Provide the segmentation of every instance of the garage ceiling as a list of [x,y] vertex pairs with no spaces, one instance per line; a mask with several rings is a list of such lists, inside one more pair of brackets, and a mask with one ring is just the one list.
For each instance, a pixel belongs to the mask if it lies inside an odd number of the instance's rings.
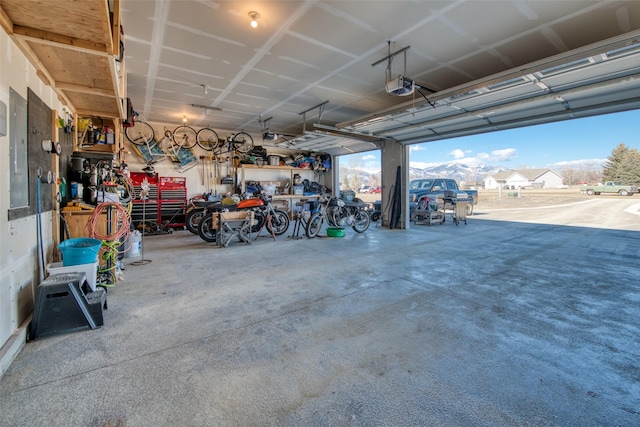
[[[153,1],[121,0],[129,98],[148,121],[179,124],[185,116],[192,127],[212,126],[223,138],[240,129],[253,134],[257,143],[344,154],[375,149],[379,140],[390,139],[407,144],[640,108],[640,2],[634,1],[341,1]],[[419,88],[409,96],[391,96],[385,89],[386,77],[401,74],[413,80]],[[263,143],[260,139],[264,130],[281,135],[276,141]],[[258,28],[250,28],[250,11],[258,12]]]

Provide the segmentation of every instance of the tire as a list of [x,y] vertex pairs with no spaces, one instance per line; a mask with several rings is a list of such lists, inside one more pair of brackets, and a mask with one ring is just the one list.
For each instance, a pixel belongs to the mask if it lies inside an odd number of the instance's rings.
[[213,221],[213,215],[207,215],[203,218],[202,218],[198,224],[198,234],[204,241],[209,242],[216,242],[217,238],[217,229],[212,229]]
[[627,196],[632,195],[629,192],[623,189],[624,190],[620,190],[619,193],[620,196]]
[[253,137],[252,139],[251,135],[245,132],[239,132],[233,136],[232,141],[234,148],[239,152],[245,154],[249,152],[254,146]]
[[355,223],[352,227],[355,232],[361,233],[365,232],[369,228],[370,222],[370,218],[367,212],[362,209],[358,209],[354,216]]
[[199,223],[206,213],[206,210],[203,208],[194,208],[189,210],[186,215],[185,222],[187,229],[192,233],[198,235],[198,227]]
[[266,220],[266,217],[262,211],[256,211],[258,210],[254,211],[254,223],[252,227],[251,228],[251,233],[256,233],[260,231],[260,230],[263,226]]
[[152,143],[155,139],[155,133],[153,127],[147,123],[143,121],[135,121],[134,125],[129,127],[125,128],[125,135],[130,142],[135,145],[139,146],[143,146]]
[[473,203],[467,203],[467,207],[466,211],[467,216],[469,216],[473,215],[474,207]]
[[305,233],[307,238],[311,239],[316,237],[320,231],[322,225],[323,219],[319,213],[314,213],[310,218],[306,226]]
[[220,146],[220,142],[218,134],[213,129],[209,128],[201,128],[197,133],[196,138],[197,144],[202,148],[207,151],[212,151],[216,148]]
[[586,192],[586,194],[591,196],[595,194],[595,191],[592,189],[588,189]]
[[176,146],[180,148],[189,149],[194,147],[197,143],[197,132],[192,128],[186,125],[182,125],[177,127],[173,132],[173,140]]
[[271,219],[271,228],[267,222],[268,233],[273,232],[274,235],[281,235],[285,233],[289,228],[290,220],[287,212],[280,210],[274,210],[274,214]]
[[375,222],[379,221],[379,220],[381,216],[380,212],[374,212],[370,217],[371,221]]

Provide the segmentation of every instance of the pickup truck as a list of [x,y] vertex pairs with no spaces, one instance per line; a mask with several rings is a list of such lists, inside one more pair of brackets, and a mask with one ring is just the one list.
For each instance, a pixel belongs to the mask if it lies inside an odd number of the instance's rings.
[[589,195],[598,195],[602,193],[617,194],[624,196],[631,196],[638,191],[638,187],[635,186],[623,185],[619,182],[615,181],[607,181],[602,185],[598,185],[582,186],[581,191]]
[[440,198],[445,198],[445,191],[462,192],[466,193],[468,197],[472,198],[474,202],[467,204],[467,215],[472,215],[474,207],[478,202],[478,194],[477,190],[460,190],[456,180],[452,179],[438,178],[433,179],[424,179],[412,180],[409,187],[410,211],[412,211],[416,208],[418,200],[422,197],[428,195],[435,195]]

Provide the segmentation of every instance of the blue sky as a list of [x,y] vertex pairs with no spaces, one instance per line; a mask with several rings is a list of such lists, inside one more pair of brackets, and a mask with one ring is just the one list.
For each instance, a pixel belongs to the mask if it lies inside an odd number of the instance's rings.
[[[482,165],[501,166],[512,169],[533,168],[544,168],[561,169],[567,166],[577,168],[585,164],[601,164],[618,144],[623,143],[630,148],[640,149],[640,110],[632,111],[564,121],[541,125],[483,134],[415,145],[411,146],[411,166],[419,168],[455,161],[471,165]],[[367,171],[376,172],[380,170],[380,151],[373,151],[340,157],[343,165],[357,164]]]

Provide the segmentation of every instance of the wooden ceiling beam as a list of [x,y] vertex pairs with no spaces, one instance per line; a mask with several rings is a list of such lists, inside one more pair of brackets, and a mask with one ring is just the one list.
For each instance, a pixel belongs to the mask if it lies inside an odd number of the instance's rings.
[[1,2],[0,4],[0,24],[7,34],[12,35],[13,33],[13,26],[14,28],[13,22],[2,7]]
[[86,117],[88,116],[92,116],[104,118],[111,118],[115,120],[120,120],[120,119],[116,113],[115,115],[113,111],[106,112],[108,111],[87,110],[81,109],[77,109],[76,112],[77,115]]
[[105,44],[93,42],[37,29],[18,25],[13,25],[13,35],[18,38],[31,42],[44,44],[64,48],[102,56],[110,56],[110,51]]
[[113,98],[117,97],[113,90],[109,90],[92,87],[65,82],[56,82],[56,87],[61,90],[73,92],[85,93],[87,94],[96,95]]
[[[111,36],[109,39],[110,46],[107,46],[112,56],[119,56],[121,36],[120,29],[121,23],[120,4],[120,0],[115,0],[114,2],[112,24],[110,31],[111,31]],[[106,4],[107,10],[106,16],[109,16],[108,4]]]

